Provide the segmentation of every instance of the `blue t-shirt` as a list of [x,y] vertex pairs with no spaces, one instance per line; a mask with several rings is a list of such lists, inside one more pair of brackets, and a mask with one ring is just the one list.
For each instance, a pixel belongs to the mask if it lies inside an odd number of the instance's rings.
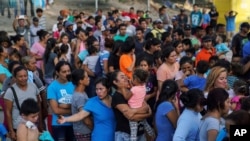
[[235,16],[229,16],[227,17],[226,18],[226,31],[233,32],[231,31],[235,31]]
[[[71,104],[72,96],[73,95],[75,86],[71,83],[73,82],[68,82],[64,84],[59,83],[57,80],[55,80],[48,86],[47,93],[47,100],[54,100],[60,104]],[[58,115],[57,115],[53,113],[52,116],[52,126],[68,126],[73,124],[68,122],[63,124],[59,124],[57,123]],[[68,115],[62,115],[65,116],[70,116]]]
[[248,41],[243,47],[243,52],[242,50],[243,54],[243,58],[245,58],[249,56],[250,56],[250,41]]
[[108,59],[110,55],[110,52],[106,50],[104,50],[100,52],[100,63],[102,67],[103,73],[104,74],[105,74],[104,70],[104,66],[103,62],[106,61],[108,62]]
[[86,50],[81,51],[78,55],[79,59],[83,62],[85,59],[89,54],[90,53]]
[[203,17],[202,13],[199,11],[198,12],[192,11],[190,17],[191,17],[191,21],[192,25],[191,24],[192,28],[198,27],[196,26],[201,26],[199,25]]
[[194,111],[186,108],[185,109],[182,113],[178,119],[177,126],[173,139],[173,141],[198,141],[199,139],[199,128],[201,117],[200,113]]
[[0,74],[5,74],[6,76],[6,78],[13,76],[12,75],[6,67],[4,67],[1,63],[0,65]]
[[206,83],[206,78],[197,76],[198,75],[193,75],[189,76],[183,80],[184,85],[189,89],[196,88],[197,88],[203,91]]
[[227,52],[231,51],[230,50],[225,43],[220,43],[215,46],[216,50],[216,53]]
[[102,141],[100,140],[114,141],[115,131],[116,124],[116,120],[114,114],[114,113],[111,107],[109,107],[106,105],[96,96],[88,100],[86,104],[83,109],[88,112],[90,112],[93,117],[94,125],[91,138],[92,141]]
[[169,102],[162,102],[157,108],[157,110],[155,116],[156,127],[158,132],[156,139],[156,141],[172,141],[175,130],[175,129],[171,122],[167,117],[166,115],[171,111],[175,109],[171,103]]
[[211,20],[210,15],[208,14],[203,14],[203,24],[209,24]]

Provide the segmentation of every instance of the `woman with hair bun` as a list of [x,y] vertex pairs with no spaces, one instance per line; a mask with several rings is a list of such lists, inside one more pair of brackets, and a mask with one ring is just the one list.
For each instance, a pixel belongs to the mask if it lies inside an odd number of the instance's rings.
[[202,111],[204,106],[206,103],[204,95],[202,91],[198,89],[194,88],[196,89],[190,89],[187,93],[183,93],[180,97],[181,100],[184,105],[185,109],[184,110],[180,116],[177,122],[177,127],[174,134],[173,140],[176,141],[183,141],[181,140],[194,141],[199,140],[199,127],[201,116],[200,112]]
[[37,30],[37,34],[39,37],[39,41],[34,43],[31,48],[31,52],[32,56],[34,56],[35,57],[37,61],[36,65],[39,69],[43,68],[42,65],[43,61],[43,57],[45,50],[47,42],[47,41],[49,37],[50,36],[48,32],[44,30],[39,30],[38,32]]

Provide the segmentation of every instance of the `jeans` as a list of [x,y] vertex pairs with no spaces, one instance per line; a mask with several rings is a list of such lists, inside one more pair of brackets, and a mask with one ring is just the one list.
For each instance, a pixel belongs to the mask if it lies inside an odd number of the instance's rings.
[[[116,131],[115,134],[115,141],[130,141],[130,135],[124,132]],[[146,138],[144,134],[142,135],[141,135],[137,137],[137,141],[146,141]]]
[[24,12],[26,16],[27,14],[27,10],[28,12],[27,8],[28,10],[27,5],[28,1],[29,1],[30,5],[30,9],[31,15],[33,18],[35,15],[34,10],[34,6],[32,0],[25,0],[24,1],[24,9],[25,7]]
[[[25,15],[25,11],[24,0],[18,0],[19,2],[19,4],[16,4],[15,8],[14,9],[15,17],[18,15]],[[20,14],[18,14],[18,11],[20,7]],[[19,6],[19,7],[18,8],[18,6]]]
[[71,126],[52,126],[52,130],[53,134],[52,135],[55,141],[75,141],[75,137],[73,131],[73,127]]

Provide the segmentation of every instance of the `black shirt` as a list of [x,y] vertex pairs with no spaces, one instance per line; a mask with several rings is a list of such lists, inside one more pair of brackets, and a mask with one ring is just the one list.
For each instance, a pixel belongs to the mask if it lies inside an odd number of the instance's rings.
[[239,33],[235,35],[232,40],[232,48],[235,48],[236,54],[233,55],[238,55],[242,56],[243,54],[242,53],[242,49],[246,42],[247,44],[248,40],[247,36],[241,36]]
[[[117,124],[116,125],[116,131],[124,132],[128,134],[130,134],[130,130],[129,121],[123,114],[123,113],[119,111],[116,107],[117,105],[122,104],[127,104],[128,102],[121,93],[120,93],[116,91],[112,97],[112,101],[111,105],[113,109],[116,119]],[[144,130],[143,125],[140,121],[138,124],[138,128],[137,135],[139,136],[143,134],[144,134]]]
[[108,60],[108,67],[109,67],[113,66],[114,68],[114,70],[119,70],[119,62],[120,56],[114,55],[116,54],[111,53]]
[[216,11],[210,11],[209,14],[211,18],[210,25],[211,26],[215,27],[217,24],[217,20],[212,19],[212,18],[220,16],[218,15],[220,14]]
[[141,59],[146,58],[148,59],[150,64],[153,66],[154,66],[154,61],[155,63],[154,59],[154,55],[152,54],[150,54],[146,51],[144,51],[140,53],[136,56],[136,66],[138,66],[141,60]]

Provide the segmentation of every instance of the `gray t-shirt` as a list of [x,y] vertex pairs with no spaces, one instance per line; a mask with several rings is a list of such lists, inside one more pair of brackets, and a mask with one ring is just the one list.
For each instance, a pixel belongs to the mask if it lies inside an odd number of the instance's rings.
[[206,141],[208,140],[208,136],[207,135],[209,134],[207,134],[209,130],[217,130],[218,132],[224,127],[222,118],[221,120],[219,120],[213,117],[206,117],[205,119],[201,120],[199,129],[200,129],[199,135],[200,141]]
[[29,42],[29,38],[28,35],[30,28],[27,24],[26,26],[22,27],[18,26],[16,30],[16,33],[24,36],[25,40],[25,41]]
[[[72,114],[78,113],[80,108],[81,110],[86,103],[88,99],[88,97],[86,93],[84,92],[85,93],[74,92],[72,98],[72,103],[71,108]],[[91,132],[91,130],[84,124],[82,120],[81,120],[77,122],[73,122],[73,128],[74,132],[80,133],[83,134],[90,134]]]
[[89,69],[93,72],[95,72],[95,67],[99,57],[99,55],[94,55],[96,56],[87,56],[85,60],[84,59],[83,64],[87,65]]
[[[14,84],[12,85],[16,92],[17,98],[19,102],[20,107],[24,100],[25,100],[29,98],[33,98],[36,102],[37,100],[37,96],[39,93],[39,91],[37,87],[32,83],[28,83],[28,87],[27,88],[25,91],[20,89],[16,84]],[[8,88],[4,96],[4,99],[11,101],[12,101],[12,120],[13,128],[16,129],[17,129],[18,124],[21,118],[19,114],[19,111],[16,104],[13,94],[12,90],[9,88]]]

